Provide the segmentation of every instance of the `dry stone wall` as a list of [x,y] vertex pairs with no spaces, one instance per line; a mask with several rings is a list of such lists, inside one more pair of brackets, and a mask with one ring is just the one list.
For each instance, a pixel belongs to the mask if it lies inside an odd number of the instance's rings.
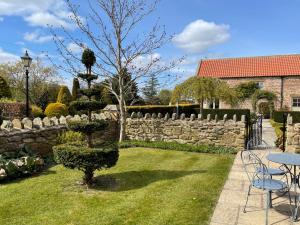
[[126,133],[127,138],[131,140],[140,140],[176,142],[195,145],[199,145],[203,144],[229,147],[233,147],[239,150],[244,149],[245,142],[246,128],[245,116],[242,116],[241,122],[237,120],[235,115],[232,120],[228,120],[226,115],[220,119],[218,117],[212,118],[209,114],[204,121],[200,113],[197,118],[193,113],[188,119],[182,113],[179,118],[176,114],[169,115],[155,114],[151,115],[147,113],[143,115],[140,113],[132,113],[131,117],[126,120],[127,124]]
[[287,119],[287,124],[286,141],[286,150],[290,152],[299,152],[300,150],[300,123],[293,123],[293,118],[289,115]]
[[[74,117],[70,116],[57,118],[56,117],[50,118],[46,117],[43,119],[39,118],[35,118],[32,120],[28,118],[24,118],[23,120],[15,119],[11,121],[7,120],[3,121],[0,131],[0,152],[13,151],[21,147],[25,144],[31,147],[34,152],[44,155],[52,152],[52,148],[57,142],[57,136],[63,132],[67,130],[67,122],[73,120],[87,120],[87,115],[75,115]],[[94,139],[115,140],[118,135],[118,122],[107,113],[103,113],[99,114],[93,114],[93,118],[98,119],[102,119],[107,120],[109,124],[108,128],[104,131],[99,132],[94,134]]]

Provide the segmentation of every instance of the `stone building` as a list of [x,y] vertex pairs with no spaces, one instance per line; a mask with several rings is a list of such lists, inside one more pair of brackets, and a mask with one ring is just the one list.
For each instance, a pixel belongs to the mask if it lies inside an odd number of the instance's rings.
[[[275,109],[285,108],[286,109],[296,111],[300,111],[300,54],[295,54],[291,55],[282,55],[268,56],[248,57],[234,58],[212,59],[207,59],[200,61],[196,76],[211,77],[219,78],[226,81],[229,85],[233,87],[241,83],[244,83],[250,81],[255,81],[261,89],[273,92],[277,95],[277,99],[274,103]],[[245,108],[252,109],[252,103],[250,98],[238,106],[241,108]],[[222,102],[216,102],[210,105],[215,108],[229,108],[231,107]]]

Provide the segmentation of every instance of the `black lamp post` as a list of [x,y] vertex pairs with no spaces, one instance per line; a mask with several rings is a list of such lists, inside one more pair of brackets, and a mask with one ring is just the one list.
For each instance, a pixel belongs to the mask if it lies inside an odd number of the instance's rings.
[[29,68],[31,64],[32,60],[32,59],[29,55],[26,49],[25,55],[22,57],[21,58],[23,64],[26,72],[26,117],[29,117],[29,81],[28,83],[29,77]]

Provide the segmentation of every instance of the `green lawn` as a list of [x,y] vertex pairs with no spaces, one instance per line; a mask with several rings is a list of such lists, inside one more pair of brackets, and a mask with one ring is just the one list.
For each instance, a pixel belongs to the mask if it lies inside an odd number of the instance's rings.
[[139,148],[121,149],[119,163],[114,168],[96,173],[97,179],[103,183],[93,189],[88,190],[76,184],[76,181],[80,180],[82,175],[80,171],[66,169],[61,166],[52,167],[39,176],[23,179],[0,185],[0,225],[102,225],[106,224],[121,225],[131,224],[136,225],[203,225],[208,224],[220,192],[225,181],[233,161],[234,155],[217,155]]

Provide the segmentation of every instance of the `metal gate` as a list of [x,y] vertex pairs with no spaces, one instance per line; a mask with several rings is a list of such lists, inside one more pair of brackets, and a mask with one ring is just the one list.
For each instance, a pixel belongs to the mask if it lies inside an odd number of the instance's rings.
[[262,115],[260,115],[256,118],[258,119],[253,120],[249,119],[247,122],[247,136],[246,140],[245,147],[247,147],[247,143],[251,140],[251,143],[255,146],[261,145],[262,143]]

